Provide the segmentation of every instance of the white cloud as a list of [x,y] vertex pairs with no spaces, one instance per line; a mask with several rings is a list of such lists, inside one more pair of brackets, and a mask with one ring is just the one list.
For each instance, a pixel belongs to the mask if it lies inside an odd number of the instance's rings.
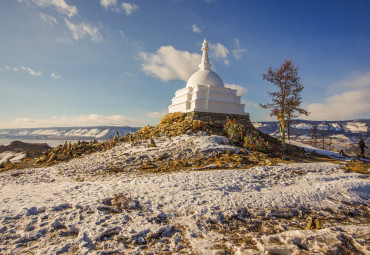
[[16,67],[3,66],[5,67],[1,68],[2,70],[11,71],[18,71],[18,68]]
[[201,33],[201,29],[197,26],[195,25],[197,24],[193,24],[192,27],[192,31],[195,33]]
[[218,44],[210,44],[210,49],[213,51],[209,52],[215,57],[218,58],[227,58],[229,51],[225,46],[220,43],[216,43]]
[[16,119],[7,123],[0,123],[0,128],[30,128],[53,127],[62,127],[85,126],[107,126],[105,125],[114,126],[141,126],[145,123],[142,120],[130,118],[125,116],[119,115],[112,115],[108,116],[95,114],[87,114],[89,115],[71,116],[53,116],[49,118],[43,119],[19,118]]
[[55,80],[62,78],[60,77],[62,76],[54,73],[51,73],[51,78]]
[[53,17],[49,15],[42,13],[41,12],[40,16],[43,21],[49,25],[52,26],[58,23],[56,19]]
[[173,79],[179,79],[185,81],[187,81],[191,74],[198,70],[198,66],[201,61],[201,54],[190,53],[187,51],[176,50],[173,46],[161,46],[156,53],[152,53],[142,52],[139,55],[143,62],[142,67],[144,71],[148,74],[152,74],[164,81],[167,81]]
[[236,48],[237,49],[232,50],[232,53],[235,59],[240,59],[243,53],[247,52],[247,49],[243,48],[240,47],[240,40],[236,38],[235,40]]
[[314,120],[342,120],[358,118],[363,118],[361,117],[370,118],[370,105],[370,90],[366,89],[357,90],[346,92],[332,96],[326,99],[324,103],[318,103],[310,104],[306,109],[311,113],[307,118]]
[[124,73],[126,76],[133,77],[134,75],[135,74],[125,71],[124,72]]
[[238,85],[234,84],[230,84],[226,83],[225,86],[226,88],[230,88],[236,90],[237,90],[237,95],[240,96],[246,95],[248,91],[245,87]]
[[245,108],[250,108],[261,109],[261,107],[256,103],[252,101],[246,101],[245,99],[241,98],[241,103],[244,104],[245,104]]
[[25,71],[31,75],[36,76],[41,76],[42,74],[42,72],[40,71],[36,71],[30,68],[31,67],[26,67],[22,66],[21,69]]
[[238,49],[232,50],[232,53],[235,59],[240,59],[243,53],[247,52],[248,51],[244,48],[242,48]]
[[138,10],[139,7],[135,4],[127,3],[128,2],[123,2],[122,5],[121,5],[124,10],[125,10],[126,14],[126,15],[130,15],[131,14],[135,11]]
[[121,11],[119,7],[117,7],[117,0],[100,0],[100,2],[101,6],[108,10],[108,9],[112,11],[118,12],[122,12]]
[[57,38],[56,37],[56,42],[59,43],[73,43],[72,39],[68,37],[70,36],[67,35],[67,33],[64,34],[66,34],[65,36],[61,36]]
[[160,119],[169,112],[167,111],[169,110],[164,110],[161,112],[148,112],[147,114],[148,116],[153,118]]
[[341,85],[348,87],[354,88],[354,87],[358,88],[365,87],[370,85],[370,72],[368,73],[363,75],[359,77],[354,79],[355,80],[344,81],[340,82],[340,86]]
[[342,93],[333,95],[328,98],[322,103],[315,103],[308,105],[307,109],[311,114],[306,118],[314,120],[340,120],[360,118],[369,118],[370,116],[370,71],[369,73],[357,78],[351,80],[339,82],[341,84],[354,89]]
[[240,48],[240,40],[237,38],[234,39],[237,49],[238,48]]
[[64,1],[66,0],[19,0],[19,2],[24,2],[28,3],[32,1],[35,4],[41,7],[46,7],[50,6],[54,7],[60,12],[70,17],[71,17],[77,14],[78,12],[76,6],[69,5]]
[[124,40],[125,36],[125,35],[123,31],[121,30],[119,30],[119,33]]
[[86,35],[90,36],[90,39],[94,42],[101,42],[102,40],[102,38],[99,32],[99,30],[98,28],[87,24],[83,22],[79,24],[75,24],[66,19],[65,18],[65,22],[68,28],[71,30],[73,38],[76,40],[78,40],[85,37]]
[[118,5],[117,4],[117,0],[100,0],[101,7],[102,5],[104,8],[108,8],[114,6]]

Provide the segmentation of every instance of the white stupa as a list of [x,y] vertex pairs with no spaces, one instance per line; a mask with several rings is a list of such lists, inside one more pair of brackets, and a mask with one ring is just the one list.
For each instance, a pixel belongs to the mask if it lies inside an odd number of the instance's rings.
[[172,100],[172,103],[169,107],[169,113],[178,112],[190,112],[194,111],[199,112],[206,112],[232,114],[247,115],[249,114],[244,112],[244,105],[240,103],[241,97],[236,95],[236,90],[225,87],[223,81],[216,73],[211,70],[212,65],[209,61],[208,56],[208,44],[206,40],[204,40],[202,49],[203,53],[201,62],[199,66],[200,69],[192,75],[187,82],[186,87],[175,92],[175,96]]

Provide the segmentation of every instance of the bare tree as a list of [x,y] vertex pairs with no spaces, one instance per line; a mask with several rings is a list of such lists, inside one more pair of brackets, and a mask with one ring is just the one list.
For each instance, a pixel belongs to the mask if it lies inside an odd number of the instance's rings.
[[322,146],[321,146],[323,150],[325,149],[326,141],[325,126],[326,125],[322,125],[322,128],[320,134],[321,132],[321,136]]
[[310,130],[310,135],[313,141],[313,146],[317,148],[318,138],[319,138],[318,131],[318,125],[316,124],[314,124]]
[[[288,140],[290,137],[290,125],[293,119],[298,117],[301,114],[305,114],[306,116],[310,113],[300,107],[302,98],[301,98],[300,94],[304,87],[299,80],[301,79],[298,74],[298,67],[295,67],[291,60],[285,60],[281,66],[274,71],[271,67],[269,67],[266,74],[263,74],[263,80],[266,80],[274,84],[279,89],[274,92],[267,91],[272,100],[272,102],[261,106],[265,109],[271,109],[271,116],[279,114],[280,117],[283,116],[283,120],[287,130]],[[285,133],[281,135],[285,138]]]

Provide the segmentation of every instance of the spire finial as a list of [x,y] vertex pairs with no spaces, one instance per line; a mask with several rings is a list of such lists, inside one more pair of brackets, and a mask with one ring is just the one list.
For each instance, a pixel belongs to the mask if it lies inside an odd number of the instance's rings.
[[209,50],[207,41],[205,38],[201,49],[203,52],[201,63],[199,66],[199,68],[203,70],[207,70],[211,69],[212,65],[212,64],[209,63],[208,56],[208,50]]

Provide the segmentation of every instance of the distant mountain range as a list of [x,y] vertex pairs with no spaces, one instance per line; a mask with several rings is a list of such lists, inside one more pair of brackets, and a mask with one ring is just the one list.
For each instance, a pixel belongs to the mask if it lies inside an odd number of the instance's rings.
[[[96,126],[94,127],[66,127],[44,128],[33,128],[11,129],[0,129],[0,138],[7,139],[30,139],[45,140],[49,139],[64,140],[74,140],[81,139],[88,140],[96,139],[101,140],[112,139],[118,130],[120,136],[137,131],[140,127],[133,127],[125,126],[121,127],[111,126]],[[310,139],[310,130],[315,124],[318,125],[320,134],[324,128],[324,135],[328,138],[345,143],[350,143],[358,140],[360,133],[369,143],[370,135],[370,119],[360,119],[358,120],[336,121],[317,121],[297,120],[291,124],[291,138],[294,139],[301,140]],[[279,131],[279,122],[275,121],[276,122],[253,122],[254,126],[264,133],[277,137],[280,136]]]
[[84,140],[95,139],[102,140],[111,139],[115,136],[118,130],[120,136],[137,131],[137,130],[141,128],[136,127],[132,127],[126,126],[122,127],[108,126],[100,126],[96,127],[66,127],[44,128],[33,128],[11,129],[0,129],[0,138],[7,139],[30,139],[45,140],[49,139],[62,140],[75,140],[79,139]]
[[[290,131],[290,135],[291,139],[298,140],[311,140],[310,131],[314,125],[318,125],[318,131],[319,139],[324,133],[325,139],[330,139],[331,143],[333,143],[333,147],[339,149],[346,148],[342,145],[349,144],[357,144],[361,135],[365,139],[366,143],[370,143],[370,134],[369,130],[370,124],[370,119],[360,119],[356,120],[336,121],[317,121],[297,120],[291,124]],[[281,136],[280,135],[279,130],[280,129],[278,121],[274,122],[255,122],[253,123],[255,127],[264,133],[277,137]]]

